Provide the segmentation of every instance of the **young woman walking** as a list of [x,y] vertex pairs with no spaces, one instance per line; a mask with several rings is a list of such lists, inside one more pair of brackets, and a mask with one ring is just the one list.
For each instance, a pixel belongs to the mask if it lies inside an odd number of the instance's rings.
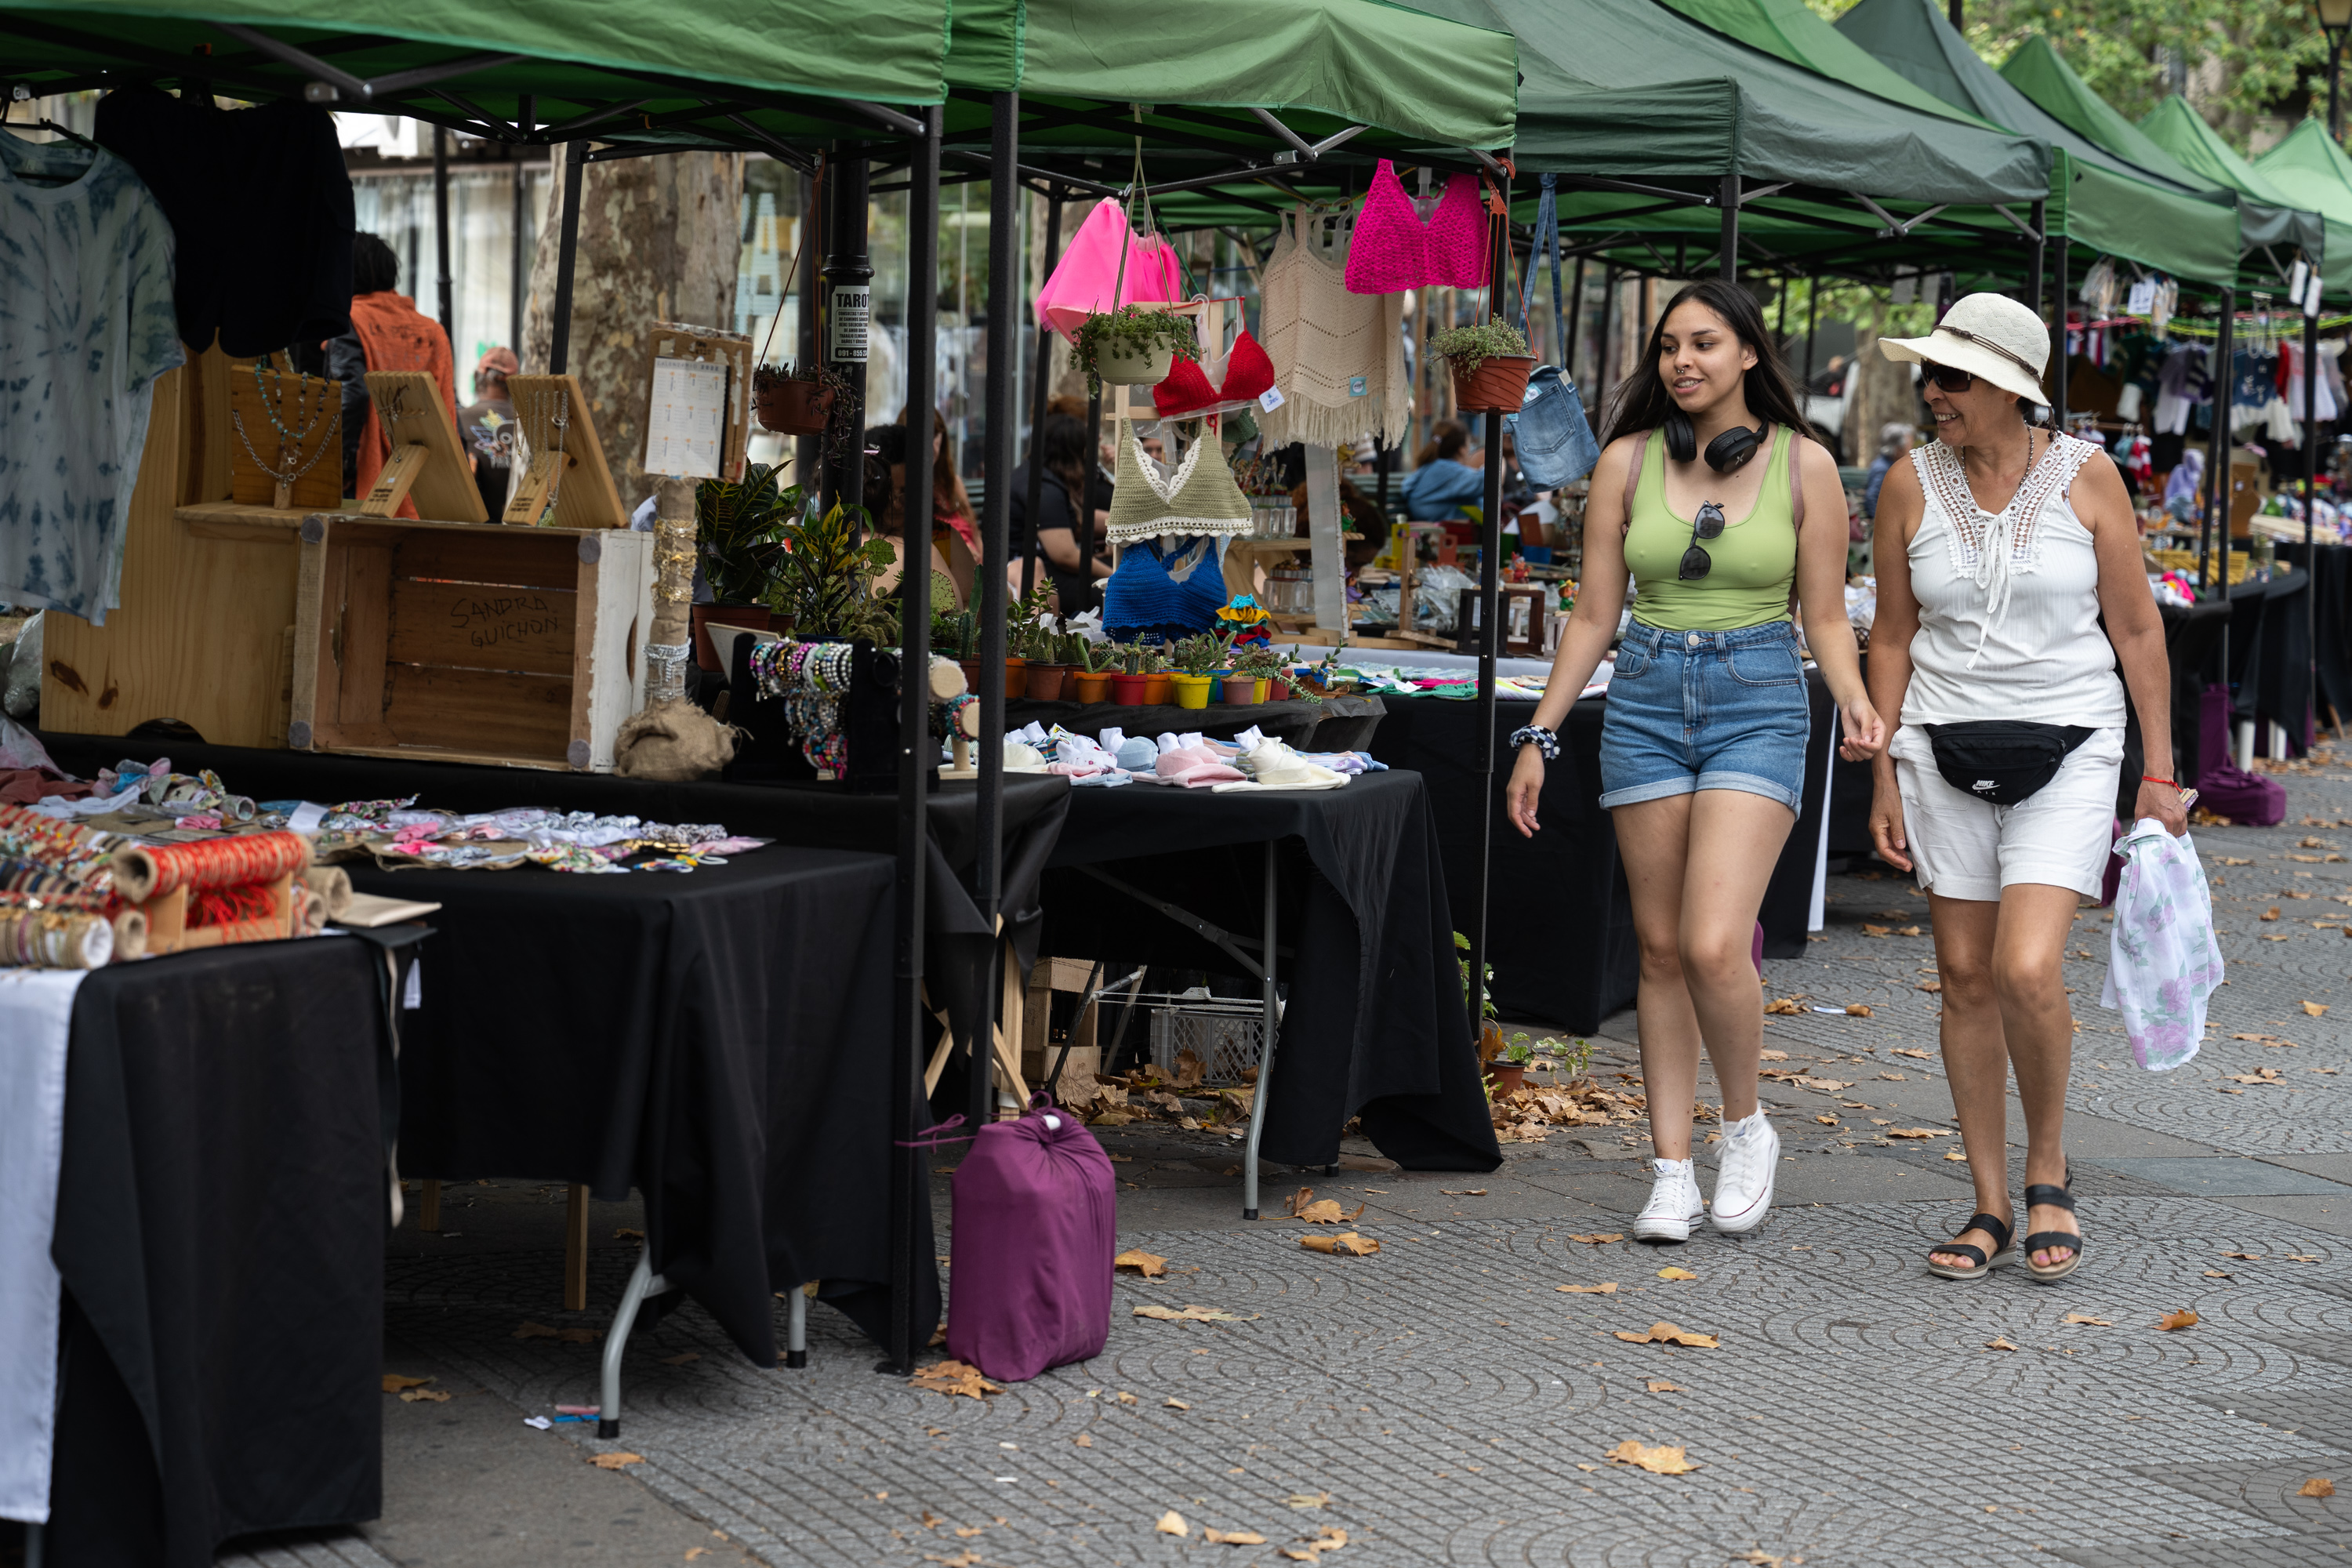
[[[1801,804],[1810,714],[1790,595],[1801,602],[1807,642],[1843,714],[1843,755],[1864,761],[1876,753],[1884,729],[1864,691],[1843,595],[1848,522],[1834,458],[1807,437],[1799,401],[1753,297],[1735,284],[1708,280],[1677,292],[1652,333],[1644,361],[1616,398],[1585,513],[1582,584],[1533,723],[1512,736],[1518,753],[1507,795],[1510,820],[1531,837],[1558,726],[1614,639],[1631,581],[1639,587],[1609,690],[1601,758],[1601,805],[1610,808],[1632,896],[1642,966],[1637,1015],[1653,1143],[1654,1190],[1632,1231],[1644,1242],[1683,1242],[1704,1213],[1720,1231],[1746,1232],[1763,1221],[1773,1192],[1780,1142],[1756,1103],[1762,1001],[1750,941],[1764,889]],[[1691,1156],[1691,1125],[1701,1044],[1714,1064],[1722,1099],[1723,1134],[1711,1214],[1703,1204]]]
[[2187,826],[2172,765],[2168,676],[2161,620],[2147,581],[2135,511],[2115,464],[2091,444],[2027,424],[2026,406],[2042,403],[2048,330],[2030,307],[1982,292],[1958,300],[1927,338],[1879,342],[1888,358],[1919,362],[1937,437],[1886,472],[1875,520],[1877,599],[1868,679],[1874,700],[1900,721],[1875,769],[1872,831],[1880,858],[1916,875],[1930,903],[1941,992],[1943,1055],[1975,1188],[1977,1211],[1957,1238],[1929,1252],[1928,1271],[1959,1280],[1984,1277],[2008,1250],[2015,1220],[2007,1182],[2005,1089],[2012,1064],[2028,1128],[2026,1261],[2036,1279],[2054,1281],[2074,1270],[2084,1250],[2062,1142],[2073,1029],[2061,964],[2080,898],[2098,896],[2110,848],[2129,694],[2147,761],[2134,810],[2179,836]]

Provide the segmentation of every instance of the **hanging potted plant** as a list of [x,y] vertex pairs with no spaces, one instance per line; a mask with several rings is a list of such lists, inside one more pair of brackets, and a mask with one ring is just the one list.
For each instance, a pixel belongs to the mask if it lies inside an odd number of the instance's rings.
[[1179,360],[1197,361],[1201,355],[1196,331],[1191,318],[1175,315],[1161,307],[1130,304],[1088,316],[1081,324],[1073,342],[1072,365],[1087,373],[1090,393],[1098,395],[1102,385],[1154,385],[1166,379]]
[[1432,334],[1428,346],[1430,354],[1446,361],[1454,381],[1458,409],[1465,413],[1517,413],[1524,401],[1527,384],[1536,364],[1524,334],[1498,317],[1476,324],[1447,329]]
[[825,365],[812,365],[797,368],[788,362],[782,365],[761,364],[753,372],[754,411],[761,426],[773,433],[798,436],[823,435],[837,402],[848,389],[847,380]]
[[1175,668],[1171,679],[1175,703],[1179,708],[1200,709],[1207,707],[1211,673],[1216,669],[1223,652],[1217,638],[1204,634],[1197,634],[1181,639],[1171,647],[1170,658]]

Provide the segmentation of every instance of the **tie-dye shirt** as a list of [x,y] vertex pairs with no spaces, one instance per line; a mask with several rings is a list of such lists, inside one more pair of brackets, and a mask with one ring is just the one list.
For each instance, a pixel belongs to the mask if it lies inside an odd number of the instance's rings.
[[[0,600],[68,611],[100,625],[118,601],[124,531],[149,420],[152,380],[184,361],[173,301],[173,231],[157,202],[124,160],[68,142],[32,143],[0,132]],[[71,176],[60,184],[19,176],[43,174]]]

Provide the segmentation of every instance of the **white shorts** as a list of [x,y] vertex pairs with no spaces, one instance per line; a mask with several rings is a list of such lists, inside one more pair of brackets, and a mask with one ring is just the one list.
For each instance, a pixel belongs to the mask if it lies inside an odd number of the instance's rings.
[[2094,899],[2100,893],[2113,840],[2114,816],[2125,733],[2121,726],[2099,728],[2064,760],[2054,778],[2023,803],[2013,806],[1996,805],[1951,785],[1936,768],[1929,737],[1920,726],[1903,725],[1889,744],[1903,805],[1905,835],[1920,889],[1951,899],[1997,902],[2003,889],[2019,883],[2064,887]]

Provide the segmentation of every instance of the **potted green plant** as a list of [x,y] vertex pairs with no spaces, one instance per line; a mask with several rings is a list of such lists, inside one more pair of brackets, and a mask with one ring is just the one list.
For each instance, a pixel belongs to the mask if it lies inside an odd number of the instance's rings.
[[710,623],[769,629],[773,618],[766,604],[788,551],[786,530],[805,506],[801,488],[783,484],[782,468],[751,464],[740,482],[709,479],[698,483],[695,495],[697,549],[714,603],[692,606],[690,621],[698,667],[716,672],[720,667],[707,628]]
[[1525,1085],[1525,1075],[1535,1059],[1535,1052],[1527,1033],[1519,1032],[1511,1036],[1495,1057],[1484,1062],[1483,1067],[1491,1099],[1501,1099],[1518,1091]]
[[[1267,644],[1255,644],[1240,649],[1231,655],[1232,672],[1225,677],[1224,699],[1227,703],[1254,703],[1269,700],[1269,689],[1285,668],[1285,659]],[[1237,687],[1244,689],[1245,695],[1236,695]]]
[[1112,645],[1120,665],[1112,670],[1110,679],[1113,700],[1119,705],[1141,706],[1147,703],[1150,678],[1148,672],[1149,650],[1140,644]]
[[1224,652],[1217,638],[1206,634],[1196,634],[1181,639],[1170,648],[1169,658],[1175,668],[1171,679],[1175,705],[1189,709],[1205,709],[1209,700],[1210,679]]
[[754,408],[761,426],[772,433],[811,437],[824,434],[837,403],[856,401],[846,378],[823,363],[794,367],[789,361],[782,365],[761,364],[752,372]]
[[898,616],[894,605],[873,594],[872,582],[898,558],[890,540],[875,534],[871,518],[863,508],[835,504],[830,511],[782,525],[781,532],[787,546],[767,600],[772,608],[793,616],[795,632],[804,640],[819,637],[896,642]]
[[1013,605],[1008,611],[1007,697],[1017,695],[1013,689],[1017,678],[1022,694],[1034,700],[1054,700],[1060,699],[1063,669],[1055,659],[1056,634],[1049,604],[1050,582],[1041,574],[1030,593]]
[[1535,363],[1523,332],[1498,317],[1473,325],[1451,328],[1432,334],[1427,349],[1432,355],[1446,361],[1454,383],[1457,407],[1465,413],[1515,413],[1520,408]]
[[1156,384],[1166,378],[1178,360],[1199,360],[1200,349],[1195,326],[1189,317],[1175,315],[1162,306],[1129,304],[1088,316],[1081,324],[1073,342],[1072,365],[1087,373],[1090,393],[1098,394],[1103,385]]
[[1467,955],[1469,942],[1466,936],[1457,931],[1453,936],[1457,952],[1463,955],[1457,960],[1465,995],[1465,1008],[1470,1009],[1478,1036],[1481,1064],[1491,1062],[1504,1054],[1505,1041],[1498,1025],[1498,1013],[1491,998],[1489,988],[1493,974],[1493,964],[1484,964],[1485,973],[1474,983]]
[[1112,678],[1112,668],[1118,650],[1116,644],[1090,640],[1078,632],[1066,633],[1068,662],[1074,667],[1067,681],[1075,687],[1076,700],[1097,704],[1108,699]]

